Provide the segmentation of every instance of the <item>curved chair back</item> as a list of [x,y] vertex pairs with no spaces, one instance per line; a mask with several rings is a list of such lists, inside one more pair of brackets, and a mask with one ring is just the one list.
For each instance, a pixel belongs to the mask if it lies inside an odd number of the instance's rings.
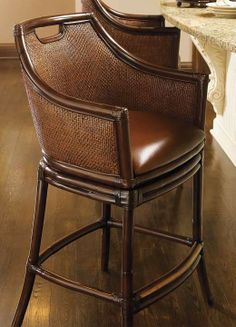
[[117,12],[110,8],[101,1],[99,0],[82,0],[82,10],[85,12],[93,12],[98,20],[115,41],[119,43],[127,51],[140,58],[155,65],[174,68],[178,68],[179,54],[180,31],[174,27],[165,27],[164,19],[162,15],[158,15],[152,16],[124,14]]
[[82,7],[83,11],[92,12],[98,15],[102,19],[107,21],[107,23],[111,23],[112,25],[125,30],[125,29],[129,30],[130,27],[138,28],[143,27],[147,29],[151,29],[156,28],[165,27],[165,18],[161,15],[156,15],[134,14],[129,14],[120,12],[110,7],[102,1],[98,0],[82,0]]

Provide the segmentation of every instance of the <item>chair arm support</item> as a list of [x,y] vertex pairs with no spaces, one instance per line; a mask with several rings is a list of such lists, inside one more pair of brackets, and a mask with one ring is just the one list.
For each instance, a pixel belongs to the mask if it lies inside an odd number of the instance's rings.
[[157,110],[167,114],[184,120],[190,122],[194,125],[204,130],[205,120],[205,111],[207,95],[208,82],[209,80],[208,75],[188,73],[184,73],[184,75],[181,71],[175,72],[173,71],[168,73],[168,77],[165,77],[165,80],[163,88],[159,93],[156,106]]
[[64,94],[60,93],[52,88],[41,79],[35,74],[32,71],[31,74],[26,77],[31,80],[34,89],[37,93],[47,101],[48,101],[54,105],[61,107],[66,110],[75,112],[79,114],[85,114],[91,116],[98,117],[105,120],[110,120],[114,121],[116,120],[120,120],[122,116],[128,109],[111,105],[97,103],[86,101]]
[[132,82],[128,82],[127,89],[127,97],[125,105],[129,108],[136,110],[141,110],[158,111],[184,120],[190,122],[196,126],[203,129],[205,120],[205,111],[207,92],[208,82],[209,80],[208,75],[184,72],[179,70],[171,69],[164,69],[153,66],[137,59],[124,52],[120,53],[120,58],[135,69],[132,71],[127,69],[127,75]]
[[[81,101],[74,98],[65,96],[53,90],[46,85],[37,85],[23,72],[25,84],[30,105],[33,118],[36,128],[39,141],[44,154],[49,158],[61,162],[66,162],[70,164],[98,174],[124,179],[129,179],[133,178],[131,163],[128,122],[128,109]],[[43,124],[42,121],[47,121],[47,124]]]

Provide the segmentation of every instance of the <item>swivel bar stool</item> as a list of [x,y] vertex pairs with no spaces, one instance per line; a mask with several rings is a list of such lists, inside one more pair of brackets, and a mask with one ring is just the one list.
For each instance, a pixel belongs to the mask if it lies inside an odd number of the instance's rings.
[[82,11],[87,12],[93,12],[100,23],[114,40],[126,50],[132,54],[154,65],[172,68],[178,68],[179,59],[180,30],[175,27],[166,27],[164,17],[161,15],[157,15],[127,14],[118,12],[108,6],[102,0],[82,0]]
[[[121,310],[121,327],[133,327],[133,315],[163,297],[185,281],[197,267],[206,299],[211,302],[211,297],[204,260],[202,226],[202,176],[204,137],[204,120],[208,77],[203,75],[160,69],[143,62],[132,56],[111,39],[92,14],[75,14],[61,16],[41,18],[28,21],[15,27],[16,43],[21,62],[25,85],[36,131],[42,151],[42,158],[39,164],[38,181],[31,248],[26,267],[26,275],[22,293],[12,326],[21,326],[31,294],[36,275],[64,287],[117,304]],[[122,228],[122,260],[120,293],[115,294],[68,279],[44,268],[43,262],[66,245],[98,229],[102,229],[102,270],[106,271],[108,267],[110,228]],[[48,184],[101,202],[103,209],[102,219],[82,228],[58,241],[40,254],[40,247],[43,228]],[[193,237],[186,237],[135,225],[133,216],[135,208],[179,186],[193,177]],[[165,275],[136,290],[133,287],[133,235],[135,231],[153,235],[188,246],[190,250],[185,260]],[[60,34],[39,40],[35,29],[50,25],[60,25]],[[122,206],[124,213],[122,221],[111,218],[111,205]]]

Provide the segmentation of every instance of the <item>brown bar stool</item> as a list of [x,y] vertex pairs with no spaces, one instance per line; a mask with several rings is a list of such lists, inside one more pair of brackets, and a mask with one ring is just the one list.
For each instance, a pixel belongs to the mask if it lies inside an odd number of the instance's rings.
[[163,66],[177,69],[179,61],[180,30],[175,27],[165,27],[165,18],[161,15],[156,15],[128,14],[119,12],[111,8],[101,0],[82,0],[82,10],[85,12],[93,12],[100,23],[113,39],[126,50],[132,54],[148,62],[158,66]]
[[[204,140],[205,136],[203,130],[208,77],[201,74],[193,74],[156,68],[131,56],[113,41],[91,14],[76,14],[72,15],[42,18],[29,21],[15,27],[16,42],[21,62],[26,89],[37,134],[43,155],[39,164],[38,181],[31,248],[26,268],[25,283],[12,326],[21,326],[31,294],[36,275],[61,286],[117,304],[121,307],[122,327],[133,327],[133,315],[167,294],[185,281],[197,267],[206,299],[211,303],[211,296],[204,261],[202,227],[202,168]],[[49,257],[73,241],[98,229],[102,229],[102,270],[108,270],[110,227],[122,228],[122,278],[120,294],[114,294],[73,281],[45,269],[42,264]],[[103,214],[101,219],[63,238],[41,253],[40,246],[43,228],[48,184],[72,192],[101,201],[103,208]],[[193,237],[186,237],[135,225],[133,218],[134,208],[175,188],[193,177]],[[133,244],[133,235],[135,231],[158,236],[190,247],[190,251],[185,260],[165,275],[138,290],[133,290],[133,270],[132,266]],[[60,26],[60,34],[39,40],[35,28],[57,24]],[[123,222],[111,218],[111,204],[122,207],[124,211]]]

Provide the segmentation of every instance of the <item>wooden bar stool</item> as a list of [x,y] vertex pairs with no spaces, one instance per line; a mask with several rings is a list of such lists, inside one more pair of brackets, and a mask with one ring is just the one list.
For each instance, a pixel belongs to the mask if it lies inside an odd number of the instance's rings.
[[[121,309],[121,327],[133,327],[133,315],[163,297],[185,281],[197,267],[206,299],[211,303],[211,297],[204,260],[202,226],[202,176],[204,137],[203,130],[208,79],[207,75],[187,73],[156,68],[132,56],[115,43],[91,14],[75,14],[35,19],[16,26],[15,31],[17,47],[21,62],[25,85],[36,131],[43,155],[39,164],[37,193],[35,207],[32,241],[26,268],[25,283],[12,326],[20,326],[24,318],[36,275],[61,286],[117,304]],[[110,228],[122,228],[122,247],[121,290],[119,294],[113,294],[66,278],[48,270],[43,267],[44,261],[68,244],[98,229],[102,229],[102,270],[108,270]],[[103,207],[102,218],[91,224],[58,241],[40,254],[41,237],[43,230],[48,184],[101,202]],[[179,186],[193,177],[193,237],[176,235],[135,225],[133,216],[135,208]],[[133,235],[135,231],[156,236],[188,246],[190,250],[184,261],[162,277],[137,290],[133,290]],[[51,25],[60,25],[59,34],[41,40],[37,35],[37,28]],[[111,204],[124,208],[123,220],[119,221],[111,218]]]

